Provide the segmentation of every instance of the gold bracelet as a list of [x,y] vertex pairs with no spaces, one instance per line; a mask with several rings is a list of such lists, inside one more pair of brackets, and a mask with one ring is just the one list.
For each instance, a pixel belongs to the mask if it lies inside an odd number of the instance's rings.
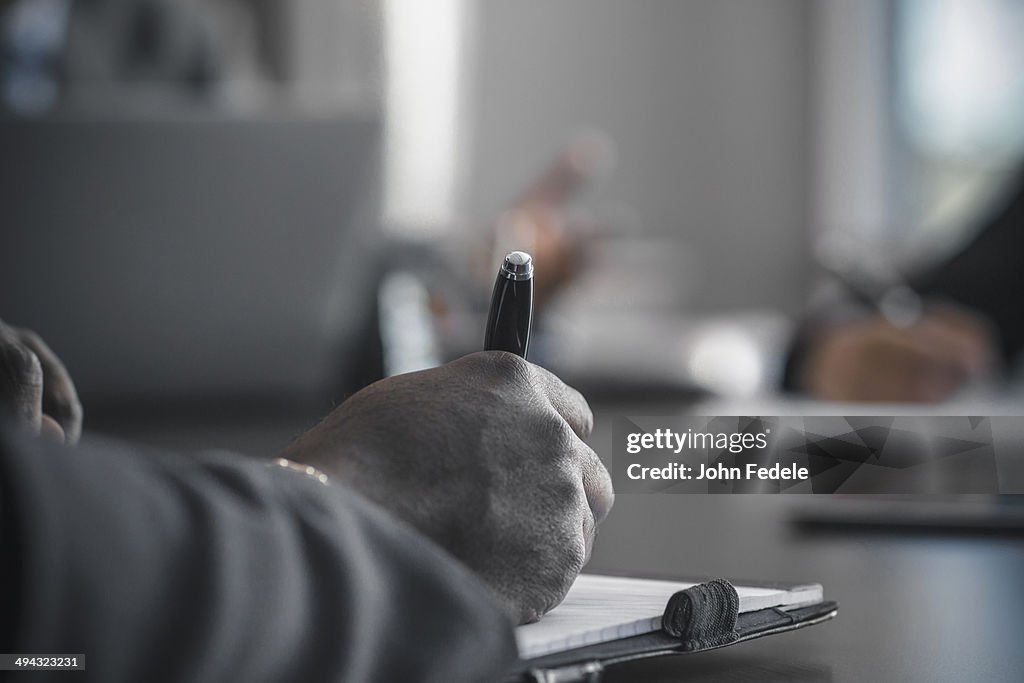
[[323,472],[315,467],[294,462],[282,457],[278,457],[269,464],[272,466],[276,466],[308,476],[318,481],[322,484],[327,485],[329,481],[328,476]]

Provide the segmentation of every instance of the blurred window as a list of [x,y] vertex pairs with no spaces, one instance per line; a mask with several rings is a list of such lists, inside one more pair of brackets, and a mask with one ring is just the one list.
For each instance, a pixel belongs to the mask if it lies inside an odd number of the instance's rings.
[[458,201],[461,159],[459,141],[465,138],[464,94],[467,58],[465,53],[469,0],[385,0],[383,6],[386,73],[385,100],[385,130],[383,223],[392,233],[410,238],[422,237],[450,227],[455,217]]
[[90,0],[0,0],[0,113],[43,114],[58,109],[78,114],[126,114],[173,116],[178,112],[191,113],[198,107],[238,113],[294,113],[324,117],[378,114],[380,98],[380,9],[378,0]]
[[0,4],[0,104],[13,111],[23,113],[34,113],[47,110],[54,105],[58,95],[57,62],[65,40],[69,10],[69,0],[22,0],[5,5]]
[[896,154],[900,175],[900,196],[893,211],[898,223],[907,226],[909,240],[917,237],[939,245],[962,239],[964,229],[975,225],[977,214],[1000,193],[1019,165],[1024,151],[1024,30],[1024,3],[1019,0],[902,0],[895,5],[893,39],[893,107],[895,139],[903,154]]

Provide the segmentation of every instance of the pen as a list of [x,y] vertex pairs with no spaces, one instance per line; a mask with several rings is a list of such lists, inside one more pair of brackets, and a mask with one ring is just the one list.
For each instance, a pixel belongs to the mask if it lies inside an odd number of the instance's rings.
[[525,359],[527,355],[533,318],[533,265],[531,255],[521,251],[514,251],[507,254],[499,270],[493,290],[485,333],[484,350],[500,350],[515,354]]
[[819,251],[819,265],[831,276],[859,303],[875,311],[895,327],[906,328],[913,326],[920,318],[924,311],[922,297],[907,283],[901,278],[895,268],[887,267],[879,260],[875,259],[873,269],[860,268],[854,265],[845,250],[834,247]]

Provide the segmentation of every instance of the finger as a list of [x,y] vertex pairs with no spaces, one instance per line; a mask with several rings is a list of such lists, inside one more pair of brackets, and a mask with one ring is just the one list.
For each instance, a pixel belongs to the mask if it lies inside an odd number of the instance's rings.
[[34,353],[23,345],[5,328],[0,328],[0,410],[27,424],[34,432],[39,433],[42,415],[43,372],[39,360]]
[[611,142],[607,135],[597,132],[577,136],[555,159],[551,164],[522,195],[518,204],[523,205],[533,204],[564,205],[584,185],[602,169],[608,166],[611,158]]
[[579,450],[579,459],[584,489],[588,503],[594,518],[595,525],[600,523],[606,518],[614,503],[614,494],[612,481],[607,469],[593,450],[584,443]]
[[43,378],[42,411],[55,419],[62,429],[68,443],[73,444],[79,440],[82,428],[83,410],[75,387],[67,370],[56,354],[50,348],[34,331],[19,328],[16,332],[24,345],[33,351],[38,358],[42,368]]
[[558,377],[541,367],[532,364],[533,374],[545,395],[556,411],[568,424],[576,435],[582,440],[589,438],[593,428],[593,414],[587,401],[578,391],[562,382]]

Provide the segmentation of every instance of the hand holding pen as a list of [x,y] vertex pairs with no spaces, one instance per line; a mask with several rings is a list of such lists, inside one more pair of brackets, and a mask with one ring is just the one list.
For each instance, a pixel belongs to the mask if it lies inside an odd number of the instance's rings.
[[532,259],[526,253],[512,252],[503,261],[494,292],[494,303],[486,335],[488,348],[508,353],[473,353],[439,367],[387,377],[357,392],[307,433],[290,444],[283,457],[323,470],[330,479],[357,489],[361,495],[428,537],[488,584],[517,624],[533,621],[559,603],[589,557],[597,527],[614,504],[612,481],[601,460],[586,443],[593,426],[593,415],[584,397],[546,370],[525,360],[532,318]]
[[852,258],[863,251],[846,246],[842,249],[831,249],[819,254],[819,265],[843,287],[848,298],[870,312],[864,316],[821,322],[806,334],[806,350],[797,383],[815,398],[839,401],[897,402],[933,402],[946,399],[966,385],[987,375],[996,361],[994,338],[988,325],[979,315],[967,309],[947,303],[927,302],[901,277],[897,269],[879,259]]

